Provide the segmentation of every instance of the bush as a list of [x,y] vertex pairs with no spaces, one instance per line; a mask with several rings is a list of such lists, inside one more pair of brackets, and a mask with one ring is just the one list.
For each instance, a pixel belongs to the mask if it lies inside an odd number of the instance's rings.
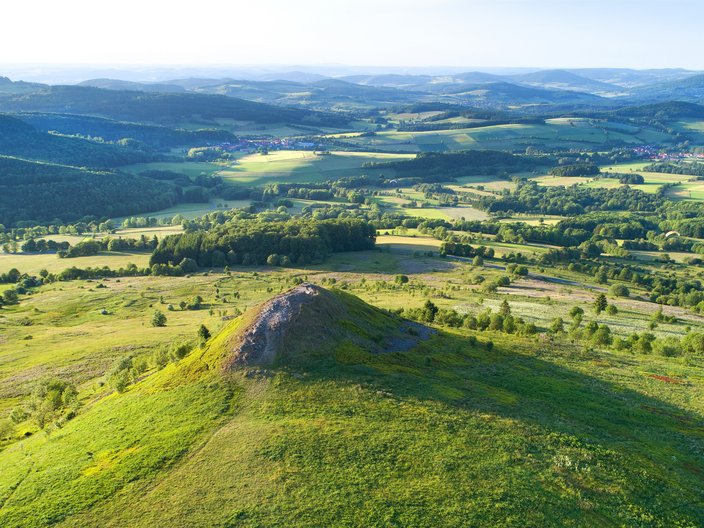
[[151,323],[153,327],[162,327],[166,326],[167,319],[165,315],[160,311],[156,310],[153,315],[151,322]]
[[656,339],[653,343],[653,350],[655,354],[666,357],[673,357],[681,355],[682,349],[680,341],[673,337],[668,337],[661,339]]
[[177,361],[183,358],[190,353],[192,347],[189,343],[184,342],[180,343],[176,343],[172,345],[170,354],[173,359]]
[[211,334],[209,330],[205,325],[201,324],[197,332],[197,335],[201,343],[205,343],[211,336]]
[[629,289],[624,285],[620,284],[613,284],[609,289],[609,294],[616,297],[629,297],[630,293]]
[[564,322],[562,318],[558,317],[553,320],[549,328],[550,332],[556,334],[564,331]]

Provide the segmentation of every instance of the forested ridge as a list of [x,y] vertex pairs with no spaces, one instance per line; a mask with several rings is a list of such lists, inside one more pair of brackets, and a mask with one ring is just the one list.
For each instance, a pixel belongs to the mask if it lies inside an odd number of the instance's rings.
[[13,116],[22,121],[29,124],[42,131],[56,131],[67,135],[86,136],[114,142],[126,139],[131,139],[145,144],[153,148],[164,148],[197,144],[206,144],[235,141],[235,137],[232,133],[225,130],[205,128],[196,130],[187,130],[158,125],[153,125],[113,120],[100,117],[69,114],[39,113],[21,113]]
[[106,168],[147,161],[154,159],[154,155],[148,152],[122,145],[92,141],[77,137],[67,137],[40,131],[28,124],[14,117],[0,114],[0,155],[12,156],[63,164],[96,168]]
[[98,217],[125,216],[137,214],[146,210],[157,210],[172,206],[180,200],[182,190],[174,185],[153,179],[115,171],[99,171],[67,166],[36,162],[0,156],[0,223],[9,226],[21,222],[30,224],[41,223],[64,223],[90,215]]
[[82,86],[63,86],[59,85],[19,96],[15,95],[0,97],[0,111],[13,112],[47,112],[70,113],[103,116],[112,118],[160,123],[177,123],[194,119],[211,119],[221,117],[260,123],[271,123],[286,122],[325,126],[340,126],[349,122],[344,116],[301,109],[277,106],[219,95],[188,93],[166,93],[111,90]]

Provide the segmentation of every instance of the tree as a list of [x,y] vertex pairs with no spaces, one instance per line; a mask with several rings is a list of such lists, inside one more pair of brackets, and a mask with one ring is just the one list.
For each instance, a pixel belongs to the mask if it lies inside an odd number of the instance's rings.
[[562,318],[558,317],[553,320],[550,327],[550,332],[553,333],[559,333],[564,331],[564,322]]
[[160,311],[156,310],[152,318],[151,323],[153,327],[162,327],[166,326],[167,319],[165,315]]
[[3,293],[3,300],[6,304],[10,305],[15,304],[17,303],[19,298],[16,290],[12,289],[9,289],[4,292]]
[[211,334],[209,330],[205,325],[201,324],[197,332],[197,335],[201,343],[205,343],[211,336]]
[[609,315],[615,315],[618,313],[618,309],[615,305],[611,304],[610,303],[606,309],[606,313]]
[[594,305],[594,310],[597,316],[608,307],[608,302],[606,296],[602,293],[600,293],[595,300]]
[[600,325],[596,331],[592,336],[592,341],[595,345],[600,346],[605,346],[610,345],[612,341],[610,328],[606,325]]
[[409,282],[409,279],[407,275],[402,275],[400,274],[395,276],[394,280],[396,284],[401,285],[405,284]]
[[583,316],[584,312],[582,308],[578,306],[575,306],[570,309],[569,314],[572,319],[574,319],[578,316]]
[[501,303],[500,307],[499,312],[502,316],[506,316],[511,315],[511,309],[509,304],[507,300],[505,298]]
[[202,305],[203,299],[200,295],[196,295],[188,302],[186,307],[190,310],[198,310],[200,309]]
[[479,255],[478,255],[474,257],[473,262],[472,261],[473,266],[479,267],[484,265],[484,261],[483,258]]
[[429,300],[426,300],[421,311],[421,319],[425,322],[432,323],[434,320],[438,312],[437,306]]

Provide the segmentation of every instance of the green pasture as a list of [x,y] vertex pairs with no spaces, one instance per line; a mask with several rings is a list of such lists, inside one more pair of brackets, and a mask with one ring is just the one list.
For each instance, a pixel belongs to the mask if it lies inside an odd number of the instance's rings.
[[303,182],[332,180],[350,176],[364,175],[368,171],[361,166],[368,162],[383,162],[409,158],[404,155],[380,153],[334,151],[327,154],[318,153],[311,151],[274,151],[266,155],[258,154],[243,155],[217,174],[230,183],[246,185],[260,185],[281,182]]

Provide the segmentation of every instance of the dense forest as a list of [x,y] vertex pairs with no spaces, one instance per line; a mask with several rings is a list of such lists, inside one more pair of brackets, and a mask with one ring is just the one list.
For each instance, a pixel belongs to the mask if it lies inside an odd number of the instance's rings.
[[674,174],[689,175],[704,177],[704,163],[692,162],[694,163],[681,163],[659,162],[654,162],[643,167],[643,171],[648,172],[653,172]]
[[70,165],[97,168],[107,168],[134,163],[149,161],[154,159],[154,155],[148,152],[123,145],[92,141],[83,138],[62,136],[43,132],[20,120],[10,116],[0,114],[0,155],[12,156]]
[[323,261],[330,253],[372,249],[375,242],[375,227],[362,219],[342,219],[318,220],[298,218],[281,221],[269,221],[245,215],[206,231],[200,230],[167,237],[160,241],[150,260],[151,265],[179,265],[185,259],[191,259],[202,267],[233,265],[273,264],[278,265],[303,264]]
[[235,141],[235,136],[226,130],[214,129],[185,130],[156,125],[152,125],[118,121],[99,117],[68,114],[36,113],[23,113],[12,116],[44,132],[55,131],[62,134],[93,138],[113,142],[128,139],[142,143],[151,148],[162,149],[196,144],[204,145]]
[[567,187],[542,187],[533,181],[521,180],[516,190],[500,197],[489,196],[480,198],[477,205],[489,212],[515,212],[562,215],[574,216],[591,211],[614,211],[618,210],[633,211],[655,211],[662,201],[659,197],[627,186],[616,188],[582,188],[573,186]]
[[35,162],[0,156],[0,223],[9,226],[19,223],[33,224],[38,223],[63,223],[91,215],[98,217],[125,216],[137,214],[146,210],[157,210],[172,206],[182,200],[180,187],[154,179],[118,172],[101,172],[73,167]]
[[484,175],[488,174],[497,175],[507,172],[517,172],[533,170],[545,163],[534,158],[526,156],[518,156],[507,152],[488,150],[473,150],[447,153],[427,152],[418,154],[414,159],[382,163],[367,164],[367,168],[380,169],[392,169],[398,174],[399,178],[421,178],[424,182],[441,181],[447,181],[457,177],[473,175]]

